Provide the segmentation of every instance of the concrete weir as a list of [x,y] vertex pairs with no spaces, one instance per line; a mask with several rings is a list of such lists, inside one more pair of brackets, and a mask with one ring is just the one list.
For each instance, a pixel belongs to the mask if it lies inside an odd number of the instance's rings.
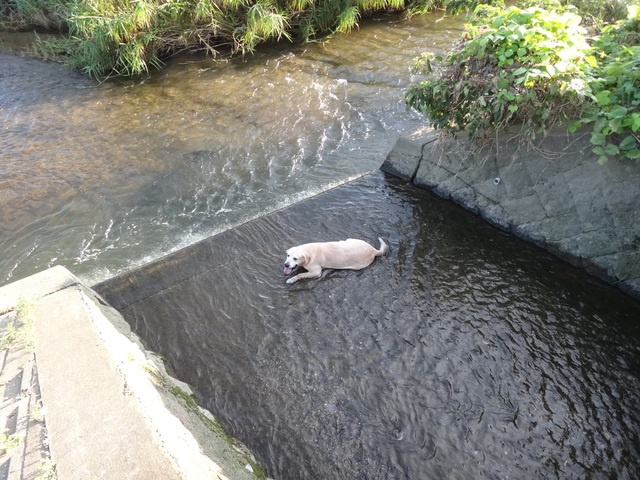
[[[103,478],[114,479],[240,479],[265,478],[250,450],[226,434],[212,415],[195,403],[189,386],[170,376],[161,357],[145,349],[121,314],[66,269],[58,266],[0,288],[0,333],[4,352],[0,380],[3,391],[0,408],[0,428],[4,428],[0,453],[0,479],[36,479],[54,468],[59,480]],[[537,150],[518,149],[514,142],[504,141],[498,150],[476,152],[466,141],[439,138],[432,130],[399,139],[380,169],[449,198],[501,228],[542,247],[640,299],[640,165],[611,162],[601,167],[588,152],[588,139],[572,139],[563,134],[550,135]],[[198,266],[200,253],[210,255],[206,247],[200,251],[171,256],[173,261],[186,261]],[[149,285],[137,285],[136,295],[144,294]]]
[[[0,320],[2,324],[4,354],[0,381],[4,390],[0,412],[5,444],[12,444],[0,452],[0,479],[56,478],[63,480],[102,478],[123,480],[130,479],[247,479],[264,478],[254,457],[242,444],[227,436],[211,414],[194,403],[188,386],[168,374],[160,357],[144,349],[121,315],[66,269],[58,266],[0,288]],[[53,468],[58,477],[46,476]]]
[[511,135],[505,134],[498,138],[492,147],[480,149],[468,140],[440,135],[432,130],[427,129],[399,138],[382,166],[382,170],[405,179],[457,203],[498,227],[547,250],[558,257],[617,287],[630,296],[640,299],[640,163],[611,161],[604,165],[598,165],[596,156],[592,153],[588,135],[569,135],[564,131],[551,132],[534,149],[523,146]]

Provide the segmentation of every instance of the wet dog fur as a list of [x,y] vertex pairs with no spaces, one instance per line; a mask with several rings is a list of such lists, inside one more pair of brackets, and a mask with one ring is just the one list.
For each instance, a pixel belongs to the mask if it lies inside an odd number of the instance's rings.
[[380,248],[376,249],[365,241],[357,239],[349,239],[342,241],[309,243],[293,247],[287,250],[284,266],[284,274],[289,276],[297,267],[303,267],[306,271],[287,279],[287,283],[291,284],[302,279],[320,277],[324,268],[338,269],[351,269],[356,270],[364,268],[370,265],[376,257],[384,254],[388,249],[387,244],[379,237]]

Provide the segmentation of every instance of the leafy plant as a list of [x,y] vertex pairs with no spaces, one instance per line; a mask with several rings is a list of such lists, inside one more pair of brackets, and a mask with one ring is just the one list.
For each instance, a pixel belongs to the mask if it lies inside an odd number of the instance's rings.
[[615,156],[622,160],[630,159],[640,161],[640,138],[638,132],[640,128],[640,11],[637,6],[630,8],[628,20],[604,28],[602,33],[593,45],[593,62],[588,70],[591,80],[590,84],[592,102],[586,105],[585,110],[581,118],[570,126],[569,130],[573,131],[585,124],[591,124],[593,129],[590,141],[594,146],[593,150],[599,157],[598,162],[602,163]]
[[414,72],[425,75],[427,80],[411,85],[404,98],[408,106],[426,114],[434,126],[449,132],[467,130],[470,138],[481,142],[491,140],[498,132],[518,124],[523,141],[532,141],[553,126],[573,122],[569,130],[574,131],[582,125],[591,124],[593,128],[591,141],[601,164],[614,154],[623,159],[639,159],[637,130],[640,126],[638,106],[640,99],[637,9],[631,9],[632,16],[626,21],[604,29],[593,45],[589,46],[590,37],[581,25],[581,19],[571,7],[548,11],[535,7],[524,9],[513,7],[506,9],[483,6],[477,8],[475,21],[467,28],[467,38],[445,59],[426,54],[415,61]]
[[33,334],[32,329],[34,318],[34,313],[35,303],[24,298],[20,298],[13,315],[7,316],[5,324],[0,329],[0,349],[5,349],[15,342],[19,340],[23,341],[28,348],[33,348]]
[[38,466],[39,476],[34,480],[56,480],[57,478],[56,466],[55,464],[49,455],[46,455],[41,461]]
[[8,452],[14,449],[23,444],[24,437],[20,435],[12,434],[6,434],[7,430],[5,428],[0,434],[0,455],[4,455]]
[[[538,8],[522,9],[515,7],[505,9],[483,6],[478,9],[476,23],[468,28],[469,39],[445,59],[441,67],[435,71],[432,62],[444,60],[426,54],[416,61],[414,72],[426,75],[426,80],[411,86],[405,97],[407,105],[427,114],[435,127],[451,131],[468,130],[470,138],[480,140],[493,137],[494,133],[514,123],[521,123],[524,137],[530,139],[557,123],[577,113],[577,100],[587,94],[587,83],[580,79],[589,49],[578,15],[568,12],[552,14]],[[480,24],[490,18],[494,18],[487,28]]]

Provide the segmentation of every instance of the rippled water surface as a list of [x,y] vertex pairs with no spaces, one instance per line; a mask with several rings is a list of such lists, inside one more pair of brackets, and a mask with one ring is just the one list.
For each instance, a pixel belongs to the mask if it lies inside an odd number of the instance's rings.
[[114,80],[99,85],[56,65],[0,53],[0,285],[55,264],[62,264],[89,282],[100,280],[264,212],[271,211],[380,166],[399,134],[419,128],[423,121],[416,115],[406,113],[401,98],[409,82],[412,59],[424,50],[443,51],[459,36],[461,22],[432,16],[405,21],[394,15],[365,22],[351,36],[337,36],[328,43],[294,47],[289,44],[272,46],[254,55],[220,64],[192,57],[175,57],[163,70],[135,80]]
[[[640,418],[640,305],[624,295],[538,249],[490,227],[478,217],[421,190],[378,172],[207,240],[137,272],[108,281],[96,288],[121,312],[151,348],[162,353],[180,378],[195,386],[204,405],[217,414],[232,433],[247,443],[266,465],[269,474],[280,480],[323,479],[613,478],[632,479],[640,477]],[[320,279],[285,285],[282,268],[286,248],[301,243],[358,237],[376,244],[378,235],[389,241],[391,252],[362,271],[329,271]]]
[[[496,230],[466,211],[378,172],[360,177],[378,168],[399,135],[422,127],[422,119],[405,111],[401,98],[410,80],[411,59],[426,50],[443,51],[460,35],[460,22],[428,16],[407,21],[391,16],[363,23],[351,36],[337,36],[328,43],[301,47],[273,46],[252,56],[217,65],[194,57],[174,57],[165,69],[142,78],[97,84],[55,65],[0,53],[0,285],[61,263],[91,284],[176,250],[171,257],[100,284],[97,288],[124,314],[149,348],[162,352],[180,378],[195,386],[204,405],[257,453],[270,475],[279,480],[331,479],[640,478],[640,360],[639,304],[541,251]],[[392,245],[390,253],[365,270],[328,272],[323,278],[287,286],[281,273],[285,249],[295,244],[351,237],[375,242],[380,235]]]

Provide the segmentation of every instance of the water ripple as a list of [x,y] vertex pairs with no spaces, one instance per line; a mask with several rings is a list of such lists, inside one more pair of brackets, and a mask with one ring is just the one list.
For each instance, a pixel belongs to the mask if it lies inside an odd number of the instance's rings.
[[[437,198],[377,173],[219,235],[194,251],[198,273],[184,281],[166,277],[161,292],[122,310],[139,334],[167,357],[181,378],[196,386],[204,403],[223,419],[227,427],[260,454],[272,476],[281,479],[349,478],[360,479],[551,477],[596,477],[614,472],[622,478],[633,478],[640,470],[640,455],[632,440],[639,425],[635,415],[640,382],[638,313],[638,305],[573,268],[487,225],[479,218]],[[390,253],[362,271],[328,271],[322,279],[286,285],[282,276],[283,251],[290,245],[313,240],[329,240],[353,236],[372,241],[382,235],[391,245]],[[103,293],[118,302],[118,295],[107,285]],[[614,296],[617,307],[610,310],[605,299]],[[149,285],[143,269],[136,281]],[[162,264],[149,267],[157,279]]]

